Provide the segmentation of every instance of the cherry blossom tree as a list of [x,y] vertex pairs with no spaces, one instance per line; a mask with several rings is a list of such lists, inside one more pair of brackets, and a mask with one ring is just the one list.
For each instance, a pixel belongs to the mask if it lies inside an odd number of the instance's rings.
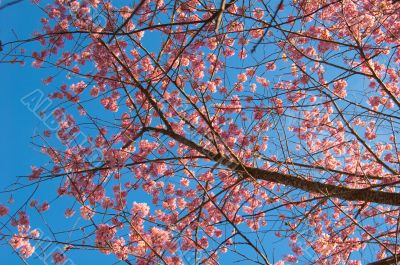
[[[33,67],[54,69],[54,73],[45,78],[43,90],[55,104],[40,114],[56,126],[35,137],[35,143],[50,160],[49,164],[33,166],[31,175],[22,178],[25,187],[54,183],[53,196],[65,201],[65,218],[84,218],[84,226],[74,230],[74,238],[66,241],[50,240],[52,244],[61,246],[63,250],[52,254],[53,263],[62,264],[71,252],[94,250],[100,255],[111,255],[125,264],[221,264],[226,257],[247,264],[396,264],[400,259],[399,227],[400,217],[400,154],[399,150],[400,114],[400,3],[387,0],[293,0],[289,1],[225,0],[216,1],[200,0],[179,1],[145,0],[131,2],[94,0],[57,0],[52,3],[34,2],[43,9],[42,27],[32,37],[4,43],[2,47],[20,61],[31,63]],[[34,245],[40,238],[29,217],[54,210],[42,195],[27,199],[26,207],[13,210],[4,201],[0,213],[10,232],[2,236],[24,260],[35,251]],[[35,101],[27,98],[28,105]]]

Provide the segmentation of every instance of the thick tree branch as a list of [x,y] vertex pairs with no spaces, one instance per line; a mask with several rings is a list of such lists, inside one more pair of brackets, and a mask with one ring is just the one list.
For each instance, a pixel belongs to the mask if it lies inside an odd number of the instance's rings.
[[[396,206],[400,206],[400,193],[395,193],[373,190],[373,188],[383,186],[381,185],[377,185],[362,189],[355,189],[317,182],[292,175],[280,173],[252,167],[245,166],[241,164],[232,161],[228,158],[219,154],[216,154],[200,146],[186,138],[171,131],[157,128],[150,128],[149,130],[155,131],[169,136],[175,140],[193,149],[206,156],[211,160],[218,162],[232,170],[238,172],[246,178],[251,178],[268,181],[296,188],[308,192],[317,194],[328,197],[333,197],[351,201],[364,201],[373,203],[377,203]],[[397,183],[385,184],[385,186],[397,184]]]
[[396,254],[398,255],[393,256],[380,260],[367,264],[369,265],[394,265],[399,263],[400,261],[400,254]]

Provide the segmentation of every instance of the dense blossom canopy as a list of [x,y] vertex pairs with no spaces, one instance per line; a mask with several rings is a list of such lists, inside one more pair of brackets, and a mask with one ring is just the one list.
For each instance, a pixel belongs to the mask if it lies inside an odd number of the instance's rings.
[[[44,166],[35,165],[25,184],[55,182],[57,196],[70,202],[65,208],[65,218],[84,218],[85,228],[74,232],[73,240],[51,242],[65,249],[52,254],[53,261],[59,265],[66,260],[70,251],[96,250],[101,255],[111,255],[128,264],[220,264],[225,256],[250,263],[269,264],[311,263],[322,264],[358,264],[372,262],[395,262],[399,253],[400,189],[400,133],[400,3],[368,0],[217,1],[199,0],[181,1],[145,0],[140,1],[56,0],[52,3],[34,2],[43,8],[42,26],[32,38],[5,43],[3,48],[18,50],[17,60],[32,62],[33,67],[52,67],[56,72],[45,79],[43,89],[56,104],[41,115],[51,118],[57,126],[46,131],[35,140],[52,162]],[[50,203],[36,196],[29,206],[19,210],[8,223],[14,233],[5,238],[23,259],[35,252],[34,243],[40,236],[30,222],[28,216],[53,210]],[[0,216],[12,215],[5,203],[0,208]],[[274,243],[284,247],[277,252]]]

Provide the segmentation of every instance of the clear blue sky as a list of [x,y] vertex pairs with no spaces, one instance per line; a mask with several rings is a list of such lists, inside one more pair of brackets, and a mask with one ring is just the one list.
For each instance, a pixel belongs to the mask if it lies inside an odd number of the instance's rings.
[[[30,174],[30,165],[42,165],[48,161],[47,157],[39,152],[39,149],[32,144],[32,136],[44,128],[42,122],[21,103],[22,98],[36,89],[46,90],[50,91],[51,87],[46,87],[42,84],[42,80],[46,75],[46,70],[33,69],[29,63],[23,67],[18,64],[10,64],[0,63],[0,77],[2,93],[0,97],[0,123],[2,127],[0,133],[1,149],[0,147],[1,189],[16,181],[16,176],[26,175]],[[24,1],[13,6],[0,10],[0,40],[4,43],[17,38],[27,38],[35,30],[40,29],[39,20],[42,12],[29,1]],[[46,220],[55,232],[74,225],[66,222],[63,216],[63,212],[66,205],[64,200],[62,207],[57,207],[60,202],[51,205],[51,210],[44,214]],[[68,253],[76,265],[85,264],[112,264],[116,259],[102,255],[98,255],[90,251]],[[2,240],[0,247],[1,264],[24,264],[14,253],[11,247]],[[14,203],[9,206],[11,215],[21,206],[34,189],[33,188],[13,193]],[[55,197],[55,187],[41,186],[34,197],[51,200]],[[32,220],[32,227],[38,225],[43,232],[42,238],[51,237],[40,217],[36,217]],[[36,258],[34,255],[28,259],[29,264],[44,264],[43,259]],[[11,194],[1,194],[0,199],[2,203],[7,201]],[[0,227],[8,218],[3,217],[0,221]],[[6,233],[10,232],[4,227],[1,232]],[[6,4],[8,1],[2,1],[1,5]],[[49,257],[46,264],[51,264]]]

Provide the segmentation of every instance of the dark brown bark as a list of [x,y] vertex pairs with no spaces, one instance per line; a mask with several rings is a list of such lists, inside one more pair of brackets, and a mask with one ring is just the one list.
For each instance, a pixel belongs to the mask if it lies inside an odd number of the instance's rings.
[[[337,186],[309,180],[297,176],[250,167],[242,165],[239,161],[233,161],[230,159],[219,154],[216,154],[200,146],[186,138],[173,132],[172,131],[158,128],[149,128],[149,130],[158,132],[169,136],[179,142],[191,148],[196,150],[207,157],[212,161],[217,162],[238,173],[245,178],[251,178],[268,181],[292,187],[308,192],[318,194],[323,197],[333,197],[351,201],[362,201],[396,206],[400,206],[400,194],[374,190],[374,188],[384,187],[382,185],[377,185],[362,189],[355,189],[342,186]],[[384,186],[391,186],[400,183],[400,180],[395,183],[388,183]]]

